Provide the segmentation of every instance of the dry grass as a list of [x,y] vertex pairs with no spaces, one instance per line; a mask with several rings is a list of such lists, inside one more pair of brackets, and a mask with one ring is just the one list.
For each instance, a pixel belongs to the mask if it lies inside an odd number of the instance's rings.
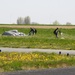
[[37,26],[27,25],[29,26],[25,25],[27,26],[23,25],[0,25],[0,27],[4,27],[7,28],[5,27],[10,28],[45,28],[45,29],[49,28],[47,29],[52,28],[58,28],[56,27],[60,28],[64,28],[68,29],[75,28],[74,24],[73,26]]

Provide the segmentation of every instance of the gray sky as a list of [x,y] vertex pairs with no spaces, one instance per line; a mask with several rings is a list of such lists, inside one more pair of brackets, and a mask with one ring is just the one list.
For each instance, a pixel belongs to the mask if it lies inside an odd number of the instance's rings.
[[31,22],[35,22],[43,24],[48,24],[53,23],[56,19],[59,23],[64,24],[67,22],[72,22],[70,23],[75,24],[75,0],[0,0],[0,23],[16,23],[17,18],[19,17],[23,17],[23,18],[27,16],[30,16],[31,20]]

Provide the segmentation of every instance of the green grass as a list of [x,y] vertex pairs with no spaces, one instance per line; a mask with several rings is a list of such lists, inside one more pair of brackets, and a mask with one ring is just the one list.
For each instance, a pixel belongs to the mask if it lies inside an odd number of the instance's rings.
[[[42,28],[36,30],[38,31],[36,35],[30,36],[19,37],[7,36],[3,36],[1,35],[0,38],[0,47],[14,47],[18,48],[16,47],[21,48],[40,48],[47,49],[45,48],[50,49],[62,49],[71,50],[75,50],[75,29],[61,29],[61,30],[63,33],[62,38],[60,35],[59,38],[56,38],[54,34],[53,33],[54,29],[40,29]],[[24,33],[28,34],[30,29],[26,28],[17,28],[19,29],[15,28],[0,28],[0,34],[2,34],[4,31],[13,30],[11,29],[16,29],[20,32],[24,32]]]
[[[49,68],[62,67],[75,66],[75,56],[72,56],[60,55],[52,53],[53,54],[44,53],[40,53],[36,52],[32,53],[12,53],[0,52],[0,72],[9,71],[24,70],[39,69]],[[4,36],[0,35],[0,47],[9,47],[24,48],[41,48],[46,49],[44,48],[51,49],[57,49],[55,50],[59,49],[74,50],[75,50],[75,29],[61,29],[61,30],[63,33],[62,38],[60,35],[59,38],[56,38],[54,34],[53,33],[54,29],[42,29],[41,28],[37,29],[38,33],[36,35],[30,36],[19,37],[17,36],[18,37],[13,36],[15,37],[11,36]],[[5,31],[11,30],[13,29],[17,29],[18,31],[23,32],[27,34],[28,34],[30,29],[26,28],[0,28],[0,34],[1,34]]]
[[17,53],[13,52],[9,53],[5,52],[0,52],[0,72],[9,71],[25,70],[40,69],[53,68],[66,67],[71,66],[75,66],[75,56],[72,56],[60,55],[53,53],[49,54],[51,53],[41,53],[37,52],[29,53]]

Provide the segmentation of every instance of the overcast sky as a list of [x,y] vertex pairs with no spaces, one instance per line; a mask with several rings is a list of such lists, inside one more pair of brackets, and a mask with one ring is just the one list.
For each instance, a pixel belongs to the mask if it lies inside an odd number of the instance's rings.
[[75,0],[0,0],[0,23],[16,23],[18,17],[23,17],[23,18],[27,16],[30,16],[31,20],[31,22],[35,22],[43,24],[48,24],[53,23],[56,19],[59,23],[64,24],[67,22],[72,22],[70,23],[75,24]]

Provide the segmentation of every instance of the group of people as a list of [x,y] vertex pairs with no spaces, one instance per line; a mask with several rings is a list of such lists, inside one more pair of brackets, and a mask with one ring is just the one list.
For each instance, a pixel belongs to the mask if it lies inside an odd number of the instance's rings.
[[[54,33],[54,34],[56,37],[57,39],[59,34],[61,35],[62,34],[60,30],[58,29],[60,28],[56,28],[53,33]],[[37,32],[38,31],[34,28],[30,28],[29,35],[35,35]]]

